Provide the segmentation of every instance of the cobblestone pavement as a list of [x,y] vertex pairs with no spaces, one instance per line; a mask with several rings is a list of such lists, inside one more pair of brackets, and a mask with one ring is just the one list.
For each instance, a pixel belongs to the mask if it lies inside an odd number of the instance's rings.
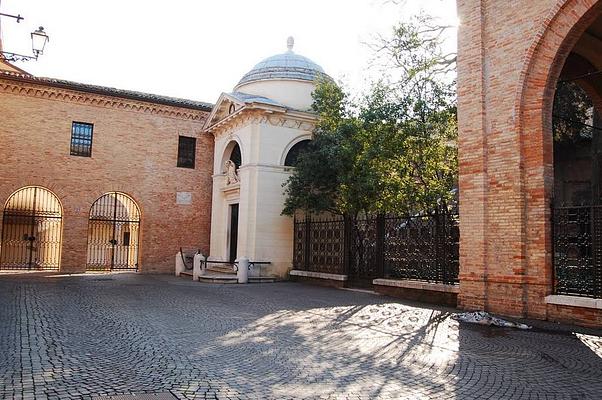
[[591,332],[576,333],[542,329],[524,331],[468,325],[448,319],[450,310],[429,308],[368,293],[324,288],[291,283],[236,285],[201,284],[173,277],[126,274],[73,276],[0,275],[0,396],[4,398],[75,399],[126,394],[161,393],[181,398],[258,399],[321,398],[330,399],[583,399],[602,399],[602,339]]

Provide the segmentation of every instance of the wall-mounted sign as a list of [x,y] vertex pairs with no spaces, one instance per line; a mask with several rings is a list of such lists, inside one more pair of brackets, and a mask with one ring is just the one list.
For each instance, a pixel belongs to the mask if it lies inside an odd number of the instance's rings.
[[176,195],[176,204],[183,205],[190,205],[192,202],[192,193],[190,192],[177,192]]

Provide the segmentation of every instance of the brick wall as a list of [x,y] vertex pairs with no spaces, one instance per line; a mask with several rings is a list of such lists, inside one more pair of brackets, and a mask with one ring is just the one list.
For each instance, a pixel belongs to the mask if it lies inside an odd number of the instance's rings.
[[[0,204],[4,204],[13,191],[27,185],[37,185],[50,189],[58,196],[63,206],[63,229],[61,270],[71,272],[85,270],[86,259],[88,219],[91,204],[103,194],[112,191],[121,191],[131,196],[139,205],[141,212],[140,251],[140,272],[172,272],[175,254],[179,247],[199,248],[205,252],[209,250],[210,219],[213,154],[213,137],[201,132],[208,111],[152,103],[47,86],[41,83],[0,78]],[[71,121],[94,123],[92,158],[70,156]],[[176,167],[178,135],[197,137],[196,169],[188,169]],[[192,192],[192,205],[176,205],[177,191]]]
[[[550,311],[543,298],[552,292],[552,277],[550,203],[553,187],[551,112],[555,83],[566,58],[577,39],[595,17],[601,14],[602,2],[591,0],[515,0],[510,2],[499,0],[458,0],[458,11],[461,22],[458,43],[458,111],[459,121],[461,265],[459,305],[466,309],[484,309],[506,315],[547,319]],[[577,314],[573,321],[582,321]]]

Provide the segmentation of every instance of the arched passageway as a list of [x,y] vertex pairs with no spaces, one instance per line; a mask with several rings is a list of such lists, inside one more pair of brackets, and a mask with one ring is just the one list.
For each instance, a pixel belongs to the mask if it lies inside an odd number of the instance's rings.
[[552,108],[553,162],[554,175],[553,204],[553,227],[554,293],[602,298],[602,212],[602,34],[602,16],[598,16],[581,34],[567,56],[555,86],[554,102]]
[[91,271],[138,270],[139,264],[139,247],[140,211],[136,202],[128,195],[118,192],[111,192],[103,195],[94,202],[90,210],[88,234],[88,242],[86,270]]
[[22,188],[13,193],[6,203],[3,211],[2,230],[0,245],[0,269],[21,270],[58,270],[60,266],[61,252],[62,220],[62,206],[57,196],[47,189],[36,186]]

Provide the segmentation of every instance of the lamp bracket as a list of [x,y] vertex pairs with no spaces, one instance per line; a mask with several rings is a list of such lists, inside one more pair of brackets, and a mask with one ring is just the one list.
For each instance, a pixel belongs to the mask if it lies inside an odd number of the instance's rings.
[[38,59],[37,54],[33,56],[24,55],[5,51],[1,51],[3,52],[0,52],[0,58],[6,61],[11,62],[23,61],[36,60]]

